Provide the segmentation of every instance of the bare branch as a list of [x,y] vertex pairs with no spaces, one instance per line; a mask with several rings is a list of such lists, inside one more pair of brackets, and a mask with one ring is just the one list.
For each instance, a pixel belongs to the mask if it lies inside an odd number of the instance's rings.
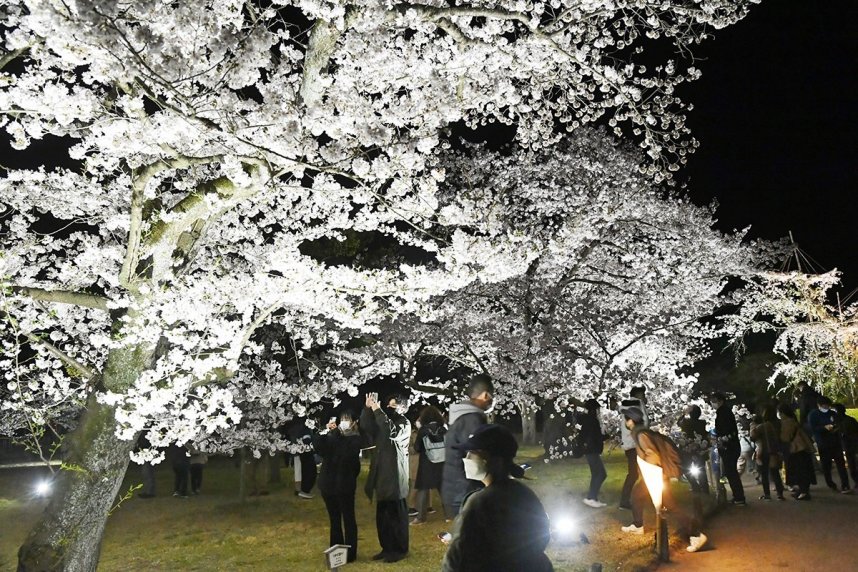
[[96,309],[104,311],[108,310],[108,299],[97,295],[73,291],[57,290],[47,290],[42,288],[18,286],[14,285],[10,286],[11,292],[37,300],[74,305]]

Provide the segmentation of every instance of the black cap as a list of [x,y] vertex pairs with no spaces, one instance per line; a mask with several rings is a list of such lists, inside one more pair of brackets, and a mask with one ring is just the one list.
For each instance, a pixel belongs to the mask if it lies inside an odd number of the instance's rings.
[[454,447],[461,451],[481,450],[493,456],[511,459],[516,456],[518,445],[512,433],[504,426],[496,424],[483,425],[476,429],[474,433],[470,435],[468,440]]
[[643,411],[638,407],[633,406],[623,409],[623,413],[625,417],[632,420],[636,425],[643,423],[644,419]]

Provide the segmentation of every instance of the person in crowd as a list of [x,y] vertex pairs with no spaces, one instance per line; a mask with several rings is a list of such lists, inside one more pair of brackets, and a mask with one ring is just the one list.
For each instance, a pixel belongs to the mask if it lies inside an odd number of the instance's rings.
[[793,497],[801,501],[809,501],[811,498],[809,490],[811,484],[815,484],[815,471],[812,457],[814,452],[813,443],[796,418],[795,411],[790,404],[783,403],[778,406],[778,411],[780,419],[780,440],[788,449],[785,462],[786,468],[786,484],[793,489]]
[[855,465],[858,458],[858,420],[848,415],[845,405],[840,403],[832,405],[837,414],[837,424],[840,429],[840,433],[843,450],[847,467],[852,478],[854,486],[858,489],[858,466]]
[[800,421],[806,431],[810,434],[813,434],[809,424],[809,417],[811,412],[817,410],[818,406],[818,400],[821,395],[805,381],[803,380],[798,382],[797,386],[796,399],[798,406],[800,417]]
[[644,428],[649,426],[649,420],[646,405],[646,388],[642,386],[632,387],[629,399],[622,401],[619,405],[611,404],[612,409],[617,409],[621,417],[621,441],[627,462],[627,474],[623,485],[620,499],[619,508],[626,510],[631,510],[631,496],[632,488],[639,476],[635,443],[626,425],[622,422],[624,418],[626,409],[630,407],[636,407],[642,412]]
[[190,469],[190,485],[192,495],[199,495],[203,478],[203,470],[208,459],[207,454],[199,449],[194,445],[189,445],[188,449],[190,453],[189,463]]
[[480,425],[467,440],[457,445],[457,450],[464,454],[463,464],[468,479],[482,481],[484,488],[467,494],[453,528],[452,537],[442,564],[442,572],[549,572],[554,569],[544,551],[550,539],[549,520],[539,499],[529,488],[512,477],[521,478],[525,471],[513,462],[518,446],[513,434],[500,424]]
[[418,462],[417,473],[415,481],[417,514],[410,523],[414,525],[425,524],[429,508],[430,493],[434,488],[440,494],[445,456],[445,437],[447,430],[442,414],[436,407],[430,405],[424,408],[416,422],[417,428],[417,433],[414,445],[415,450],[418,454]]
[[323,499],[330,520],[330,546],[344,544],[349,546],[347,558],[347,562],[354,562],[357,557],[358,543],[357,524],[355,514],[355,495],[358,476],[361,470],[360,452],[366,443],[358,430],[358,426],[349,412],[342,412],[337,421],[336,417],[326,425],[327,433],[315,433],[312,438],[315,451],[322,457],[322,465],[318,477],[318,487]]
[[781,453],[781,429],[777,414],[775,404],[766,404],[762,409],[761,414],[757,416],[751,426],[750,435],[756,445],[756,460],[763,490],[762,500],[771,500],[770,480],[774,482],[778,500],[784,500],[784,486],[781,478],[780,469],[783,461]]
[[361,429],[375,448],[365,489],[370,499],[376,498],[376,519],[377,531],[381,551],[372,558],[390,563],[405,559],[409,549],[408,509],[406,500],[409,492],[409,445],[411,424],[404,415],[408,407],[407,399],[399,395],[390,396],[385,402],[387,407],[382,407],[375,394],[368,394],[360,420]]
[[606,469],[601,457],[605,438],[599,418],[600,405],[597,399],[588,399],[585,403],[586,413],[579,418],[580,423],[581,441],[583,445],[583,454],[587,461],[590,471],[590,481],[587,495],[583,500],[584,504],[593,508],[600,508],[605,507],[606,503],[599,501],[599,491],[607,476]]
[[738,425],[731,406],[727,402],[727,398],[723,393],[717,392],[712,395],[711,405],[716,409],[715,432],[722,474],[727,478],[732,494],[731,504],[742,506],[746,504],[744,489],[737,468],[737,462],[741,451],[738,434]]
[[[156,497],[155,465],[150,462],[146,462],[141,465],[142,485],[142,490],[136,495],[140,498],[146,499]],[[149,442],[142,433],[137,443],[139,449],[147,449],[151,447]]]
[[687,479],[693,492],[708,494],[709,490],[708,478],[706,472],[706,463],[709,451],[709,433],[706,426],[706,422],[701,418],[702,412],[698,405],[688,405],[683,410],[677,424],[684,438],[691,443],[687,451],[681,451],[682,465]]
[[445,457],[441,490],[446,514],[448,518],[453,518],[458,514],[465,494],[482,486],[479,481],[467,479],[464,469],[463,454],[457,447],[463,443],[482,425],[487,424],[487,413],[491,410],[493,403],[492,394],[494,390],[491,379],[487,375],[477,374],[471,380],[467,388],[467,399],[449,406],[449,429],[445,436]]
[[174,474],[174,489],[173,496],[180,498],[188,498],[188,485],[190,464],[187,448],[172,443],[167,450],[166,455],[171,464]]
[[[656,466],[662,468],[662,503],[669,517],[677,521],[679,532],[687,537],[689,544],[686,550],[690,552],[698,552],[707,542],[708,538],[700,529],[699,519],[691,516],[676,502],[671,489],[670,478],[680,478],[682,471],[679,451],[669,438],[644,426],[643,410],[636,407],[627,407],[624,414],[624,423],[631,433],[636,446],[637,462]],[[645,506],[651,504],[651,496],[646,482],[641,476],[633,487],[632,498],[633,524],[620,528],[624,532],[634,534],[643,534],[643,514]]]
[[840,491],[845,494],[851,493],[848,475],[846,470],[838,424],[837,414],[831,407],[831,399],[821,395],[817,400],[818,408],[810,413],[808,419],[814,439],[816,443],[823,475],[827,486],[836,492],[838,489],[832,478],[831,467],[832,461],[835,465],[840,479]]
[[316,464],[315,455],[312,444],[312,433],[303,419],[298,419],[289,425],[287,432],[289,439],[301,448],[301,452],[293,456],[293,462],[295,489],[295,495],[303,499],[310,499],[314,498],[311,492],[316,482],[318,473]]

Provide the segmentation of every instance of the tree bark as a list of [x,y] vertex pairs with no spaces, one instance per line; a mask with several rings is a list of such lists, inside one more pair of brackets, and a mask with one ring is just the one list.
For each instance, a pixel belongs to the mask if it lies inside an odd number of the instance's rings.
[[86,572],[95,571],[99,560],[102,538],[108,515],[120,490],[129,461],[129,454],[135,445],[134,441],[121,441],[115,435],[116,424],[113,407],[99,404],[92,395],[77,429],[66,437],[68,453],[54,483],[51,499],[43,515],[19,550],[18,572],[56,571],[71,572]]
[[534,445],[537,443],[536,434],[536,410],[532,403],[528,403],[520,402],[518,406],[521,414],[522,424],[522,443],[525,445]]

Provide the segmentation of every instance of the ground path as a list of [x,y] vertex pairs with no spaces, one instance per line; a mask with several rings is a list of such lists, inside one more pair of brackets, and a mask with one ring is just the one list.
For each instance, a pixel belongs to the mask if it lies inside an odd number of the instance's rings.
[[671,555],[673,561],[659,567],[659,572],[753,572],[784,571],[797,572],[827,570],[842,572],[858,572],[858,494],[842,495],[829,490],[824,485],[811,488],[813,500],[806,502],[795,501],[787,494],[787,501],[757,501],[762,488],[746,477],[745,486],[748,505],[744,507],[726,507],[707,523],[704,530],[710,540],[710,546],[696,554],[674,551]]

